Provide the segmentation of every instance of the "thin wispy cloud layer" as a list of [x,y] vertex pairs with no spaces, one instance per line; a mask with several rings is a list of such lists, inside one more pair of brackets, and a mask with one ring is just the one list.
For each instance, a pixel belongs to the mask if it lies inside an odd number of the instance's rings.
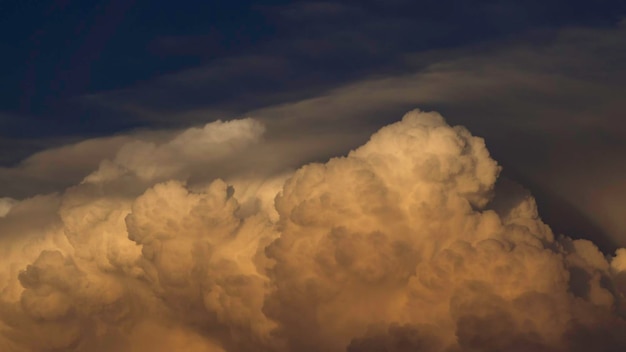
[[[626,53],[622,45],[626,40],[624,21],[604,28],[574,27],[543,29],[515,37],[461,47],[426,51],[381,51],[394,58],[387,64],[364,70],[361,76],[316,80],[310,77],[325,74],[305,67],[288,52],[277,50],[268,50],[276,55],[273,60],[266,57],[259,59],[259,66],[272,62],[281,62],[257,71],[254,67],[255,56],[221,61],[215,66],[228,68],[221,72],[245,72],[248,77],[260,77],[265,84],[240,87],[237,74],[216,76],[210,66],[206,68],[207,80],[193,79],[202,76],[202,68],[165,77],[135,88],[90,97],[91,101],[113,109],[116,113],[127,114],[158,123],[184,122],[193,124],[228,116],[254,116],[270,127],[270,133],[287,135],[296,140],[315,134],[322,136],[334,135],[334,145],[318,149],[317,160],[349,150],[364,142],[373,131],[394,120],[395,116],[415,106],[427,107],[442,112],[454,123],[462,124],[486,138],[494,155],[509,167],[506,172],[515,172],[515,178],[527,179],[539,188],[551,191],[551,195],[538,194],[539,198],[561,199],[589,219],[611,243],[620,246],[626,245],[623,217],[619,216],[621,200],[625,195],[621,181],[626,175],[619,161],[626,157],[626,126],[623,116]],[[175,97],[187,80],[190,87],[236,86],[221,103],[192,103],[177,111]],[[572,230],[567,224],[569,220],[557,210],[546,209],[546,213],[558,228]],[[293,86],[278,84],[283,81],[294,82]],[[590,166],[581,171],[579,164]],[[301,84],[301,80],[318,83]],[[588,236],[580,231],[575,236]]]
[[[541,220],[533,197],[519,185],[497,181],[502,167],[490,156],[484,141],[461,126],[449,126],[438,113],[415,111],[374,133],[367,142],[347,154],[319,163],[305,163],[290,172],[289,167],[305,149],[279,154],[281,132],[255,119],[216,122],[147,140],[124,140],[113,154],[101,160],[83,180],[61,192],[18,201],[2,199],[0,225],[0,349],[4,351],[267,351],[463,351],[622,351],[625,347],[626,249],[606,257],[592,242],[557,235]],[[229,172],[219,171],[230,164]]]

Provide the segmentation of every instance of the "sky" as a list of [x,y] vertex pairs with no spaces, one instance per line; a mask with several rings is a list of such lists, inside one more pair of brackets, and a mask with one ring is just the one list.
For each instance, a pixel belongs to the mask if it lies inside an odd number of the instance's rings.
[[67,0],[51,1],[0,1],[0,239],[4,261],[0,271],[0,349],[10,351],[72,350],[77,351],[383,351],[622,351],[626,343],[619,335],[625,332],[626,218],[626,6],[625,0],[561,1],[364,0],[360,1],[227,1]]

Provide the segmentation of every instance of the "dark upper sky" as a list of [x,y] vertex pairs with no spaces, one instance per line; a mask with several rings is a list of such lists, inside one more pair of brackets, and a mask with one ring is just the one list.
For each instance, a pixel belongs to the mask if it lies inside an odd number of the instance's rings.
[[167,109],[224,102],[246,93],[293,90],[293,86],[315,89],[364,76],[399,69],[394,60],[402,53],[460,47],[491,40],[512,37],[535,30],[568,26],[612,26],[626,14],[626,2],[619,0],[579,1],[467,1],[459,0],[407,1],[342,1],[308,2],[270,1],[259,2],[241,1],[69,0],[53,1],[7,0],[0,4],[1,57],[0,134],[1,140],[22,140],[22,148],[16,148],[13,153],[3,152],[1,161],[6,164],[17,160],[38,146],[25,140],[103,135],[135,127],[150,127],[151,123],[124,115],[113,117],[84,102],[85,96],[136,86],[161,76],[197,67],[210,67],[227,58],[257,55],[279,57],[288,61],[282,70],[269,77],[257,74],[242,75],[187,94],[184,98],[173,97]]

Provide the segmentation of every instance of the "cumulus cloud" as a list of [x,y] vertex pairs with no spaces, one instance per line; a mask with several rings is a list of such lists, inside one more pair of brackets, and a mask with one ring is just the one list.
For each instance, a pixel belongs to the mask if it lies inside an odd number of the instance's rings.
[[7,215],[7,214],[16,202],[17,201],[13,199],[8,197],[2,197],[4,198],[0,198],[0,217],[3,217]]
[[34,154],[19,163],[11,167],[4,166],[0,168],[0,191],[3,195],[18,198],[31,197],[38,194],[56,192],[75,184],[88,174],[98,167],[99,162],[104,159],[113,157],[121,146],[133,140],[128,136],[113,136],[85,140],[54,148],[50,148]]
[[[337,62],[354,64],[367,62],[364,57],[382,56],[371,68],[362,67],[360,74],[343,76],[350,68],[329,63],[327,72],[299,66],[301,56],[280,55],[270,62],[279,62],[279,70],[263,66],[250,70],[249,62],[267,62],[255,56],[229,59],[230,65],[215,61],[206,67],[178,73],[174,83],[167,77],[127,90],[100,95],[98,100],[105,106],[114,107],[116,111],[156,121],[199,122],[221,116],[252,115],[298,139],[315,131],[323,131],[318,135],[337,134],[336,148],[329,148],[317,155],[326,157],[342,153],[363,143],[371,133],[414,105],[439,110],[452,122],[463,125],[486,138],[495,157],[508,165],[505,174],[524,177],[541,203],[559,200],[597,228],[595,236],[599,243],[606,236],[614,243],[603,247],[626,246],[622,200],[626,195],[622,180],[626,177],[622,161],[626,156],[626,130],[623,93],[626,29],[624,22],[604,27],[563,27],[553,30],[545,29],[470,46],[444,50],[418,51],[421,44],[400,46],[392,50],[394,39],[411,40],[433,31],[432,25],[422,21],[403,22],[400,18],[390,22],[392,28],[367,17],[360,17],[365,27],[373,30],[370,36],[365,28],[354,29],[355,17],[363,16],[348,7],[336,13],[351,17],[350,26],[338,31],[334,26],[344,26],[346,21],[317,23],[327,30],[314,31],[316,40],[302,38],[301,45],[286,45],[282,42],[263,53],[282,53],[284,48],[302,48],[308,58],[324,53],[320,59],[337,58],[336,53],[342,52]],[[543,214],[557,230],[571,232],[578,237],[588,235],[582,231],[574,231],[562,210],[544,206]],[[285,14],[314,15],[320,11],[319,5],[312,8],[301,4],[287,8]],[[237,87],[227,98],[214,102],[211,87],[224,87],[225,83]],[[197,102],[187,98],[171,99],[186,91],[180,86],[210,93]],[[270,87],[250,85],[250,78],[260,76],[263,82],[281,82]],[[213,71],[233,73],[227,77],[203,76],[202,71]],[[197,76],[207,78],[201,82],[206,89],[198,89]],[[402,33],[380,35],[384,28]],[[241,72],[245,73],[245,90],[241,89]],[[357,60],[350,61],[350,52],[356,53]],[[581,171],[581,163],[590,166]],[[370,46],[372,40],[382,45]],[[539,189],[550,190],[546,195]]]
[[234,174],[221,178],[206,170],[240,159],[239,154],[267,152],[263,125],[251,119],[212,123],[200,128],[193,128],[157,142],[136,141],[125,144],[80,183],[61,192],[18,201],[3,201],[8,209],[0,221],[3,262],[0,272],[0,349],[7,351],[329,351],[569,351],[616,351],[625,349],[626,250],[621,249],[612,257],[604,256],[592,242],[556,235],[542,221],[533,197],[518,184],[496,183],[501,167],[491,158],[484,141],[461,126],[449,126],[438,113],[415,111],[372,135],[368,142],[342,157],[304,165],[292,173],[245,175]]
[[240,150],[258,140],[263,132],[263,126],[257,121],[250,119],[225,122],[219,121],[208,124],[201,128],[191,128],[177,135],[165,143],[160,144],[138,140],[123,145],[112,160],[106,159],[100,166],[98,170],[85,178],[83,182],[92,183],[97,183],[119,178],[126,173],[141,180],[149,182],[174,178],[188,178],[191,168],[197,165],[205,165],[209,162],[232,155],[234,151]]
[[[178,170],[204,180],[241,175],[243,170],[273,173],[342,154],[364,143],[373,131],[395,119],[410,106],[422,106],[441,111],[451,123],[463,125],[485,138],[494,157],[505,164],[504,176],[525,180],[542,206],[542,215],[554,229],[578,237],[592,237],[605,251],[626,245],[623,229],[626,168],[619,162],[626,157],[623,91],[626,31],[623,23],[606,27],[565,27],[535,32],[465,47],[431,51],[405,52],[419,47],[403,45],[395,50],[375,50],[389,65],[378,62],[368,69],[361,68],[346,76],[346,67],[329,65],[326,73],[301,64],[302,51],[293,58],[277,48],[294,49],[282,41],[262,52],[213,61],[207,66],[172,74],[122,90],[85,97],[89,105],[112,110],[119,120],[139,119],[154,126],[183,127],[236,116],[252,116],[266,124],[268,139],[223,162],[215,161],[201,175],[185,166]],[[0,167],[0,194],[19,199],[42,193],[60,191],[79,182],[105,159],[113,159],[120,148],[134,140],[157,147],[178,135],[169,131],[148,139],[142,132],[110,138],[100,138],[36,154],[15,167]],[[326,4],[286,8],[285,16],[296,10],[300,19],[328,11]],[[405,35],[380,35],[381,27],[364,16],[363,24],[372,28],[373,38],[386,45],[391,37],[407,39]],[[431,33],[433,28],[408,30],[392,20],[393,27],[405,33]],[[350,7],[330,11],[342,16],[360,15]],[[326,45],[332,31],[315,32]],[[347,41],[340,32],[337,43],[342,49]],[[577,214],[579,225],[570,220],[572,213]],[[338,62],[352,62],[342,54]],[[319,54],[321,49],[313,44],[314,52]],[[360,47],[361,40],[349,42]]]

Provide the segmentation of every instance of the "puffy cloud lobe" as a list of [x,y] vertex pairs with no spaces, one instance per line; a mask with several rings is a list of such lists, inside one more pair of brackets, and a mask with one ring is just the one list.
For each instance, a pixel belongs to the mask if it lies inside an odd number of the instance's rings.
[[[552,351],[619,350],[626,349],[624,311],[626,252],[620,249],[614,258],[606,258],[592,242],[557,236],[540,219],[534,199],[521,186],[496,182],[500,168],[489,155],[483,140],[463,128],[448,126],[439,114],[412,111],[399,122],[381,129],[365,144],[345,156],[304,166],[289,176],[283,174],[270,179],[251,179],[247,176],[226,181],[219,179],[190,186],[184,182],[215,160],[246,152],[249,143],[259,143],[263,127],[252,120],[221,122],[184,132],[162,144],[130,144],[78,185],[59,195],[15,202],[0,223],[7,261],[2,269],[0,299],[0,348],[9,351],[71,350],[76,351],[353,351]],[[48,214],[29,225],[28,214]]]
[[[289,341],[291,350],[341,350],[348,345],[358,349],[369,326],[376,324],[410,326],[434,325],[438,333],[433,339],[441,344],[435,350],[456,346],[463,349],[507,350],[517,345],[560,348],[572,321],[580,320],[592,325],[593,319],[586,310],[612,310],[614,294],[608,288],[608,265],[596,247],[584,241],[555,242],[551,231],[539,220],[533,198],[520,197],[519,202],[502,213],[484,208],[490,200],[499,169],[487,153],[482,140],[457,127],[451,129],[438,114],[414,112],[406,115],[402,122],[383,128],[367,144],[342,158],[303,167],[286,184],[276,203],[280,216],[281,237],[267,249],[268,256],[277,262],[269,274],[276,287],[267,300],[266,312],[281,323],[280,332]],[[584,289],[576,297],[571,286],[575,272],[586,273],[575,278]],[[497,333],[502,326],[506,326],[506,334]]]
[[7,215],[10,210],[16,202],[14,199],[6,197],[2,197],[4,198],[0,198],[0,217],[3,217]]
[[130,142],[121,147],[113,159],[103,161],[97,171],[87,176],[83,182],[94,183],[113,180],[127,174],[133,175],[143,181],[162,181],[174,178],[187,178],[193,171],[194,167],[229,156],[235,151],[239,151],[259,140],[264,131],[263,125],[253,119],[244,119],[224,122],[220,121],[209,123],[202,127],[194,127],[180,133],[165,143],[157,144],[153,142],[138,140]]
[[236,342],[252,345],[266,338],[272,325],[261,311],[267,279],[258,272],[255,263],[255,257],[260,244],[269,242],[276,235],[271,230],[268,218],[261,214],[252,214],[248,217],[238,216],[239,203],[233,196],[232,189],[220,180],[212,182],[202,193],[191,193],[179,182],[160,183],[147,191],[134,202],[131,214],[125,219],[130,239],[143,247],[140,265],[145,273],[145,277],[154,291],[181,321],[215,327],[238,336],[242,341]]
[[[150,187],[160,179],[142,176],[150,174],[184,178],[184,173],[171,174],[171,163],[165,159],[141,163],[123,162],[127,171],[100,178],[102,167],[82,183],[67,190],[59,197],[49,197],[53,202],[37,197],[16,203],[0,224],[5,242],[11,246],[4,246],[11,264],[2,274],[3,282],[2,300],[10,308],[2,316],[11,334],[3,335],[2,343],[12,344],[9,350],[73,349],[83,351],[131,350],[149,348],[136,346],[171,346],[174,342],[189,339],[190,350],[206,351],[221,350],[207,335],[189,328],[187,324],[203,324],[227,336],[229,313],[246,329],[256,329],[252,336],[267,334],[260,308],[264,293],[253,291],[265,282],[255,274],[251,263],[256,243],[262,240],[262,234],[272,235],[262,215],[248,222],[232,213],[240,207],[224,183],[216,182],[195,196],[177,182]],[[197,167],[228,156],[257,138],[263,127],[254,120],[242,120],[225,123],[218,122],[183,132],[169,142],[157,146],[163,156],[175,150],[181,167]],[[251,322],[250,316],[224,307],[227,300],[236,308],[247,309],[250,303],[259,317]],[[103,165],[119,164],[132,150],[132,143],[122,148],[117,157]],[[179,331],[162,340],[147,337],[150,330],[164,331]],[[244,274],[228,254],[229,249],[231,254],[238,250],[241,261],[246,265]],[[187,297],[199,298],[186,303],[192,315],[185,317],[179,304]],[[235,233],[241,227],[248,236],[238,236],[238,241],[225,241],[224,237]],[[149,214],[167,203],[166,213]],[[202,282],[185,286],[185,279],[197,279]],[[25,334],[37,331],[38,340],[29,339]],[[185,217],[183,212],[193,208],[197,210]],[[201,238],[211,232],[215,238]],[[214,217],[203,213],[212,209]],[[244,199],[251,202],[253,192]],[[205,275],[212,270],[220,275]],[[153,221],[152,227],[146,227],[147,221]],[[185,277],[187,268],[194,272]],[[251,231],[258,225],[262,231]],[[112,289],[111,296],[102,295]],[[202,294],[193,293],[201,287]],[[225,227],[217,226],[222,219]]]
[[[316,164],[303,167],[288,181],[276,201],[281,220],[281,238],[268,248],[268,255],[278,262],[272,270],[272,279],[279,286],[267,302],[282,308],[288,301],[295,306],[290,309],[277,308],[268,312],[285,321],[287,332],[294,341],[293,349],[319,348],[323,350],[335,350],[347,345],[352,334],[362,332],[367,325],[383,321],[391,322],[406,314],[407,286],[415,271],[446,246],[460,239],[471,241],[485,239],[494,231],[498,221],[496,213],[481,214],[473,212],[473,207],[482,207],[488,202],[499,168],[489,157],[482,140],[472,136],[463,128],[450,128],[437,113],[424,114],[416,111],[406,115],[401,122],[382,129],[364,146],[350,153],[347,157],[334,159],[324,165]],[[316,323],[320,325],[319,340],[330,344],[312,348],[307,337]],[[295,308],[303,305],[313,305],[312,321],[308,322]],[[320,312],[325,312],[328,322],[319,323]],[[375,308],[365,308],[377,301]]]
[[75,261],[58,251],[43,251],[35,261],[19,274],[19,280],[24,288],[18,307],[14,307],[8,312],[14,318],[6,321],[14,330],[13,338],[25,345],[25,350],[49,351],[70,349],[87,350],[93,347],[96,340],[100,341],[120,335],[119,329],[124,327],[128,317],[133,311],[126,287],[114,277],[90,272],[79,267]]

